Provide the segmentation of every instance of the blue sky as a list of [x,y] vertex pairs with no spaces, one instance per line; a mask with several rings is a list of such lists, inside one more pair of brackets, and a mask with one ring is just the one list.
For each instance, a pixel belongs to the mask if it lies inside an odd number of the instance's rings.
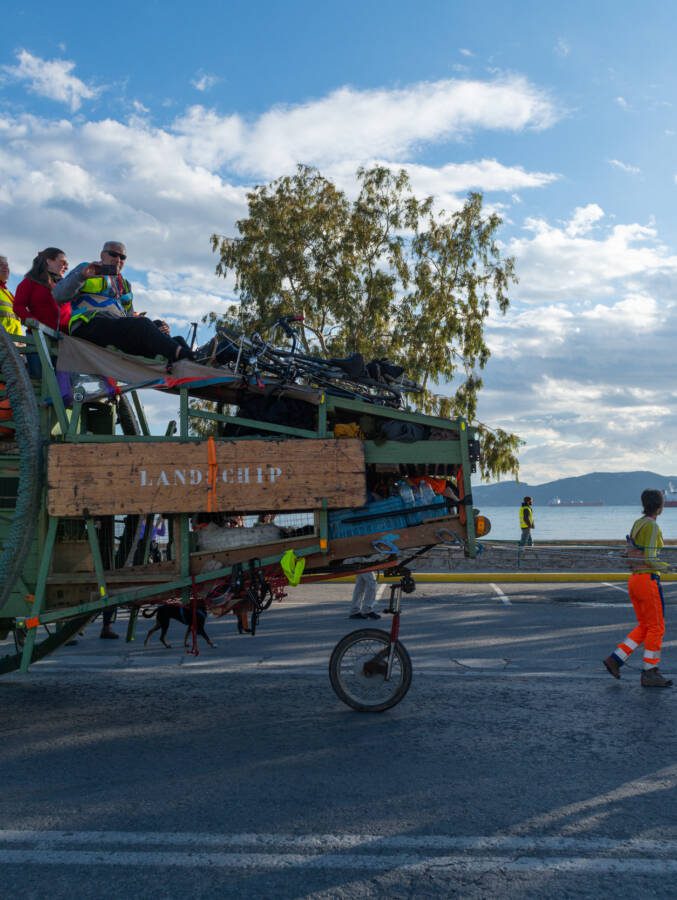
[[[447,211],[458,207],[468,190],[483,189],[486,203],[505,218],[500,237],[506,251],[515,255],[520,282],[507,317],[492,316],[487,329],[493,355],[486,372],[479,418],[519,433],[527,442],[521,454],[522,478],[533,483],[587,471],[650,468],[668,474],[677,472],[677,424],[672,359],[677,340],[674,311],[677,282],[677,88],[674,61],[674,5],[655,2],[496,3],[434,2],[273,2],[121,3],[113,5],[18,3],[3,13],[3,46],[0,55],[0,252],[9,255],[14,282],[41,246],[62,245],[72,262],[97,256],[102,240],[118,237],[127,242],[138,307],[170,319],[177,330],[209,309],[224,309],[233,287],[214,276],[209,233],[233,233],[233,223],[245,213],[245,189],[291,172],[297,162],[311,163],[351,193],[357,166],[378,162],[408,169],[417,193],[433,193]],[[151,399],[158,417],[166,410]]]

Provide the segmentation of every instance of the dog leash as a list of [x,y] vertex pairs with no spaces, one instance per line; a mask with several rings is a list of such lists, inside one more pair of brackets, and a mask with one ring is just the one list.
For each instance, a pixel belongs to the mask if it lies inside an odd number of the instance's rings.
[[193,574],[192,578],[191,601],[191,625],[192,645],[190,649],[185,652],[196,657],[200,654],[197,638],[197,590],[195,577]]

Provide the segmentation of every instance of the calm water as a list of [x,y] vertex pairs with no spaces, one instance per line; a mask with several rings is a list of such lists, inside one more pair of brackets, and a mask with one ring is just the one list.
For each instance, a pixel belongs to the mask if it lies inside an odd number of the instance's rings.
[[[612,539],[623,540],[635,519],[641,515],[641,508],[636,506],[568,507],[545,507],[534,507],[535,529],[533,536],[535,540],[589,540],[593,539],[608,540]],[[519,508],[499,507],[484,507],[479,511],[490,519],[492,528],[489,539],[502,540],[518,540],[520,535],[519,518]],[[677,508],[667,508],[657,520],[665,539],[677,539]]]

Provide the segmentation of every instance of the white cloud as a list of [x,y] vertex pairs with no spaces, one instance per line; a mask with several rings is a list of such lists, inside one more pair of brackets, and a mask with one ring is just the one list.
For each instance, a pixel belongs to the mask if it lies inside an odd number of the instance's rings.
[[557,228],[542,220],[531,224],[531,237],[510,243],[507,251],[516,253],[521,284],[513,292],[513,306],[504,318],[492,310],[486,334],[493,355],[483,376],[485,384],[479,403],[479,419],[518,433],[528,443],[521,453],[521,477],[532,483],[598,470],[617,471],[648,468],[668,473],[677,471],[677,412],[672,361],[677,340],[677,259],[659,240],[654,228],[631,223],[606,228],[598,210],[591,216],[574,215],[571,221],[587,223],[592,218],[600,227],[582,236],[569,233],[571,222]]
[[190,82],[195,89],[201,92],[206,92],[216,85],[221,79],[217,76],[211,74],[200,72]]
[[572,217],[566,227],[566,234],[570,237],[577,237],[588,233],[593,227],[595,223],[604,217],[604,211],[596,204],[592,203],[582,207],[576,208]]
[[[544,187],[560,178],[556,173],[530,172],[519,166],[505,166],[495,160],[482,160],[466,163],[453,163],[436,168],[407,162],[392,163],[386,159],[364,159],[355,158],[324,166],[322,172],[350,196],[356,193],[355,173],[359,165],[368,166],[379,165],[389,167],[395,171],[403,169],[408,173],[414,193],[419,197],[434,196],[436,208],[452,213],[462,206],[467,192],[471,190],[486,192],[508,192],[513,190]],[[485,208],[498,211],[501,215],[500,204],[485,199]]]
[[474,53],[470,50],[466,48],[459,48],[459,53],[464,56],[467,57],[473,57]]
[[72,74],[76,63],[66,60],[44,60],[24,50],[17,52],[18,66],[3,66],[4,72],[14,79],[27,83],[28,90],[35,94],[67,104],[73,112],[80,108],[83,100],[92,99],[100,92]]
[[620,107],[623,109],[628,109],[629,105],[627,101],[624,97],[620,96],[619,96],[615,98],[615,103]]
[[510,191],[521,189],[543,187],[557,180],[559,176],[553,173],[529,172],[520,166],[506,166],[493,159],[484,159],[474,162],[450,164],[435,168],[412,164],[405,165],[413,184],[420,193],[439,195],[449,192],[465,192],[471,189],[478,189],[484,191]]
[[616,159],[610,159],[609,162],[610,165],[624,172],[635,175],[637,174],[641,174],[641,170],[640,168],[623,162]]
[[359,91],[349,87],[340,88],[322,99],[292,106],[279,106],[267,112],[250,124],[237,116],[222,116],[201,106],[192,107],[173,127],[184,139],[188,153],[203,165],[218,166],[227,163],[243,174],[256,174],[270,177],[292,170],[298,162],[323,166],[353,159],[388,158],[392,161],[403,161],[422,144],[462,139],[472,132],[485,129],[515,131],[547,128],[557,120],[558,112],[550,98],[523,78],[513,77],[487,82],[472,80],[453,80],[420,83],[403,89]]
[[[553,297],[590,299],[613,295],[624,280],[631,286],[634,278],[670,278],[671,286],[677,269],[677,258],[659,241],[655,225],[626,224],[609,227],[603,223],[603,211],[596,203],[576,209],[571,219],[564,227],[554,227],[544,220],[529,218],[525,221],[525,231],[531,233],[526,237],[516,237],[508,243],[507,251],[518,258],[521,280],[517,295],[522,302],[538,305]],[[593,226],[598,226],[599,237],[594,236]]]

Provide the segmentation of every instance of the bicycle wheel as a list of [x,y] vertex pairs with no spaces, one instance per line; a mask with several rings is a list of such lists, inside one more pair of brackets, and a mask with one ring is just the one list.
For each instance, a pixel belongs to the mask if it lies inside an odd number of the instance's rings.
[[[329,359],[303,354],[297,354],[291,358],[300,371],[305,371],[312,377],[351,392],[359,399],[397,407],[401,405],[404,389],[397,380],[388,381],[371,377],[365,368],[361,372],[351,367],[352,357],[345,360]],[[421,390],[413,381],[407,383]],[[361,355],[357,354],[361,362],[357,365],[363,364]],[[348,367],[342,364],[348,362]]]
[[411,684],[412,672],[411,660],[405,647],[397,640],[395,650],[390,680],[386,676],[390,639],[389,633],[379,629],[360,629],[345,636],[335,647],[329,660],[329,676],[332,687],[339,699],[357,711],[372,712],[381,712],[398,704],[407,693]]
[[397,390],[383,384],[374,382],[370,379],[353,379],[341,370],[321,361],[302,360],[294,360],[294,366],[291,370],[295,378],[299,379],[312,386],[320,387],[328,393],[333,395],[396,408],[401,405],[401,393]]

